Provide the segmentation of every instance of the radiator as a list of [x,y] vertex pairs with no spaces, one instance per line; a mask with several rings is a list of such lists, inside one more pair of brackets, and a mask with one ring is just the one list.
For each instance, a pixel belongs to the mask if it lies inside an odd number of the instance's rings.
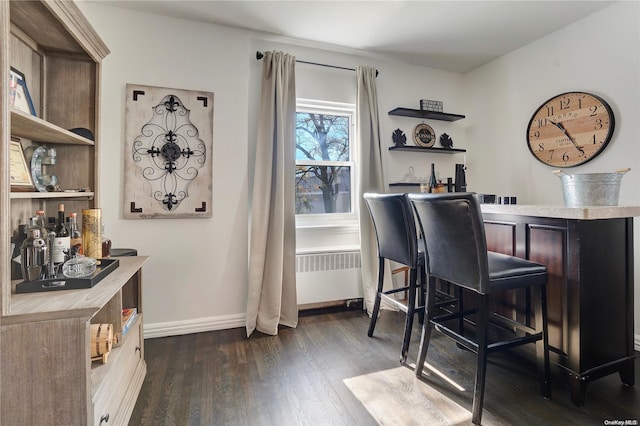
[[296,256],[296,272],[299,273],[353,269],[361,268],[361,259],[359,251],[351,251],[349,252],[332,252],[324,253],[302,254]]
[[361,269],[360,251],[344,251],[334,252],[300,254],[296,255],[296,271],[298,304],[309,304],[353,299],[362,298]]

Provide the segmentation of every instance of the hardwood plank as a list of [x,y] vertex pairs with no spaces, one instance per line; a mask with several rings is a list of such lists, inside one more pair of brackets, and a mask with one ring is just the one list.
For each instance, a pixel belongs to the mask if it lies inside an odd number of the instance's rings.
[[[282,327],[277,337],[257,333],[247,340],[244,328],[146,340],[144,350],[149,369],[129,425],[339,425],[433,425],[470,424],[474,373],[474,354],[458,348],[444,336],[434,333],[426,362],[463,389],[462,391],[427,368],[421,379],[415,378],[412,365],[400,366],[398,362],[402,336],[404,313],[383,311],[372,339],[366,336],[369,318],[360,310],[334,311],[326,313],[302,314],[297,329]],[[513,354],[493,354],[489,360],[483,419],[483,425],[602,425],[605,420],[640,420],[640,389],[622,385],[617,374],[591,382],[585,407],[573,406],[564,382],[554,377],[552,400],[541,398],[535,365]],[[420,326],[415,321],[408,362],[415,362],[419,343]],[[640,360],[636,359],[636,380],[640,379]]]

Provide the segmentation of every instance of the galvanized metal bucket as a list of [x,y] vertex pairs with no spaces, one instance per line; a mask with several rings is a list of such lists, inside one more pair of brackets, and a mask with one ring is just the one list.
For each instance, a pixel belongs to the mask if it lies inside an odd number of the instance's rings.
[[564,202],[565,207],[606,206],[617,206],[618,202],[620,185],[623,175],[631,169],[627,168],[618,170],[613,173],[568,174],[561,170],[557,170],[552,172],[561,178]]

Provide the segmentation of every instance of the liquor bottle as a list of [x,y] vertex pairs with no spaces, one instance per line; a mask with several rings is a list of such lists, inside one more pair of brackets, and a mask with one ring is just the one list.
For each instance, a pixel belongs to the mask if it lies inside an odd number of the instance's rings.
[[83,254],[82,247],[82,235],[78,229],[77,222],[77,213],[72,211],[69,215],[69,224],[70,242],[71,254]]
[[110,239],[109,238],[105,236],[104,229],[104,223],[102,223],[101,226],[101,236],[102,254],[102,258],[109,258],[110,256],[111,247],[112,243]]
[[66,252],[68,253],[70,249],[70,234],[68,229],[65,224],[65,215],[64,204],[58,204],[58,217],[54,231],[55,233],[55,237],[53,241],[52,258],[54,264],[62,264],[66,259]]
[[435,193],[437,190],[437,180],[435,172],[435,164],[431,162],[431,174],[429,178],[428,185],[430,194],[431,193]]

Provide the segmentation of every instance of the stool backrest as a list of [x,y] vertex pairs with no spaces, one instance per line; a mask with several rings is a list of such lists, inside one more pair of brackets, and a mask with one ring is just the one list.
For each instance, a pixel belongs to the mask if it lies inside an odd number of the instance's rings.
[[474,193],[445,193],[443,194],[410,194],[409,197],[415,211],[425,243],[427,271],[430,275],[456,284],[483,294],[488,290],[489,277],[486,240],[483,221],[479,203]]
[[410,203],[407,194],[387,194],[365,193],[363,196],[371,216],[376,235],[378,248],[379,256],[411,267],[417,267],[418,257],[417,239],[415,217]]

